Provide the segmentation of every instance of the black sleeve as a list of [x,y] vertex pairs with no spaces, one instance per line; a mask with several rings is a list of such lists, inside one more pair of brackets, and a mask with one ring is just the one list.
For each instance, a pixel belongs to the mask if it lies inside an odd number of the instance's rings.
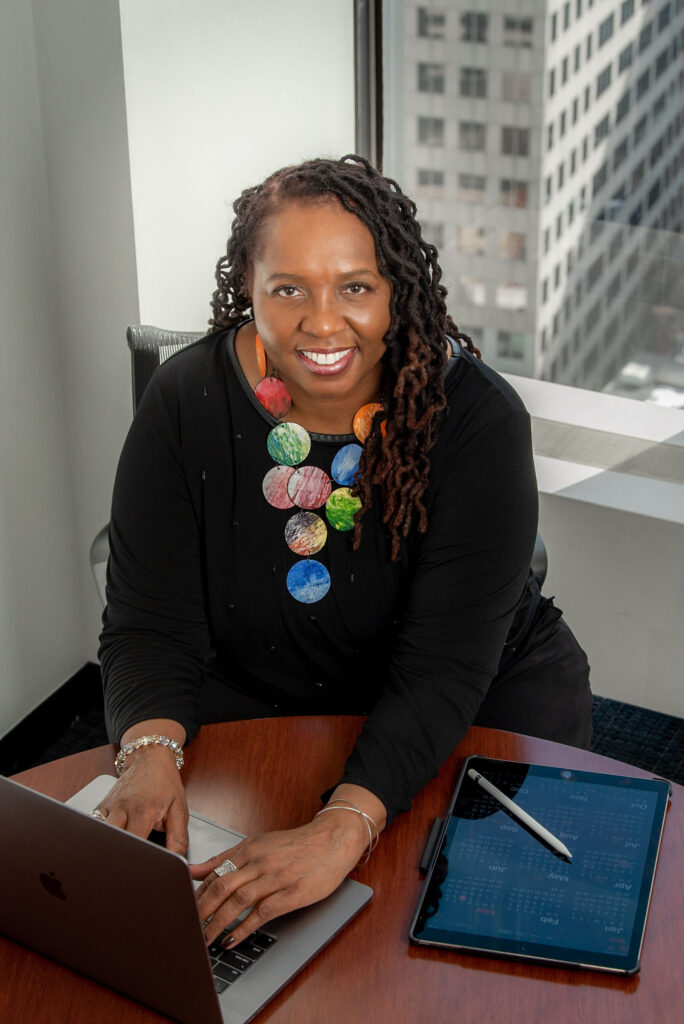
[[538,501],[528,415],[520,404],[514,404],[483,425],[476,416],[468,430],[433,461],[434,496],[430,504],[428,531],[418,542],[418,556],[403,623],[391,667],[390,680],[363,729],[346,766],[343,781],[364,786],[375,793],[387,807],[389,820],[410,806],[412,798],[434,775],[467,731],[497,669],[512,619],[526,582],[537,528]]
[[123,448],[115,480],[110,529],[110,555],[107,584],[107,600],[99,651],[103,677],[108,734],[117,743],[125,729],[142,720],[161,716],[181,722],[190,740],[199,728],[197,709],[201,670],[211,652],[204,593],[197,494],[191,493],[179,439],[176,410],[167,408],[156,376],[147,388]]

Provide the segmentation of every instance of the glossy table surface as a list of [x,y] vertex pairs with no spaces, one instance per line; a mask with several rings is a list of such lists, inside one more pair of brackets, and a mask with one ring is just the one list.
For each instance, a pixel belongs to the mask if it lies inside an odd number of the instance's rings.
[[[684,949],[684,788],[676,785],[668,813],[643,951],[641,973],[630,977],[580,970],[566,970],[411,946],[406,935],[422,882],[417,866],[432,820],[445,812],[464,757],[476,753],[499,758],[633,775],[649,775],[619,762],[562,745],[503,732],[473,727],[433,781],[418,795],[410,812],[400,816],[383,836],[369,863],[353,875],[374,888],[373,901],[255,1018],[261,1024],[405,1024],[507,1024],[597,1022],[604,1024],[669,1024],[684,1019],[682,964]],[[246,833],[301,824],[320,808],[319,795],[337,780],[364,719],[346,716],[269,719],[206,726],[187,750],[184,776],[191,808]],[[140,1024],[167,1019],[43,957],[0,937],[0,1019],[6,1024],[43,1024],[115,1021],[119,1024]],[[18,774],[16,780],[62,801],[99,774],[111,774],[115,747],[105,746]]]

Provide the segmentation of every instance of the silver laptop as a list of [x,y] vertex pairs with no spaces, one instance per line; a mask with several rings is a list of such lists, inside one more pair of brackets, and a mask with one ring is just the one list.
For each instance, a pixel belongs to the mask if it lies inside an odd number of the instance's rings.
[[[207,950],[195,900],[193,883],[185,859],[158,846],[88,816],[114,783],[114,778],[101,775],[65,805],[0,776],[0,876],[4,880],[0,907],[0,932],[185,1024],[242,1024],[252,1018],[371,898],[372,889],[348,879],[326,900],[276,919],[232,951]],[[238,843],[243,836],[191,812],[188,860],[198,863]]]

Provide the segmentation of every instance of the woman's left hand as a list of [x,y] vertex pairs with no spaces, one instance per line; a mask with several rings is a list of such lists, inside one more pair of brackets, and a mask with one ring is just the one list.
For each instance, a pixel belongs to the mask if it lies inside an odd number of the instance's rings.
[[[235,945],[273,918],[322,899],[335,890],[358,862],[368,845],[368,831],[359,814],[330,812],[315,818],[310,823],[294,829],[253,836],[203,863],[191,866],[192,878],[204,880],[196,894],[208,944],[212,941],[250,906],[252,912],[232,930],[230,946]],[[239,870],[218,876],[214,871],[228,858]]]

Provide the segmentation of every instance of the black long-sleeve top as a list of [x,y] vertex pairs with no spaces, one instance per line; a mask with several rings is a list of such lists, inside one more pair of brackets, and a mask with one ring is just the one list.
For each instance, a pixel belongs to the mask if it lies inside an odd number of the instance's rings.
[[[366,786],[385,804],[390,820],[436,772],[467,730],[494,675],[517,608],[520,618],[537,523],[537,498],[528,415],[515,391],[493,371],[462,350],[450,362],[446,378],[447,409],[432,456],[427,497],[428,533],[414,533],[402,547],[400,561],[390,561],[388,537],[376,506],[365,515],[361,549],[352,551],[352,534],[328,528],[327,544],[315,557],[328,568],[333,584],[324,599],[310,605],[295,600],[284,585],[288,570],[297,559],[284,541],[284,526],[296,509],[276,510],[264,498],[261,481],[274,464],[265,444],[274,422],[252,393],[235,356],[234,330],[208,336],[162,364],[146,390],[124,446],[117,472],[111,517],[108,598],[100,649],[109,731],[115,741],[137,721],[158,717],[180,721],[190,741],[198,729],[198,696],[205,670],[222,677],[230,689],[253,695],[291,713],[365,713],[369,715],[340,780]],[[307,463],[329,471],[337,449],[356,438],[314,435]]]

